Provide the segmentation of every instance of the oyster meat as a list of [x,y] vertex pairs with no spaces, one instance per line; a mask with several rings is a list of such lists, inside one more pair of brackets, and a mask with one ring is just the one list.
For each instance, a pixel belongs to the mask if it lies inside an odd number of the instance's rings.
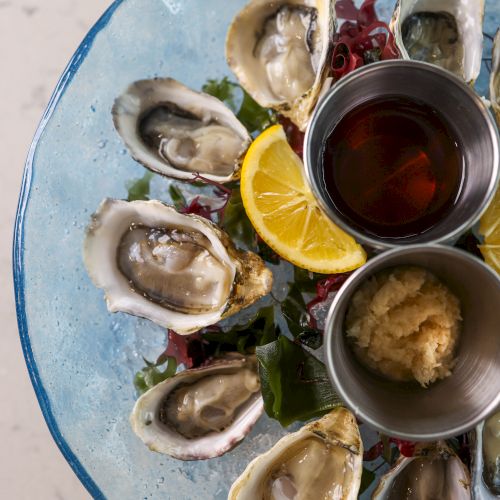
[[372,497],[373,500],[418,500],[429,499],[452,500],[471,500],[471,483],[469,471],[453,450],[443,442],[423,444],[417,446],[413,457],[400,457],[392,469],[383,476]]
[[481,66],[483,37],[482,30],[484,11],[484,0],[398,0],[391,24],[397,46],[403,59],[412,59],[431,63],[453,72],[467,82],[472,84],[479,74]]
[[254,459],[232,486],[227,500],[237,500],[274,499],[285,500],[330,499],[355,500],[359,490],[362,472],[363,447],[355,417],[346,408],[337,408],[320,419],[306,425],[297,432],[285,436],[268,452]]
[[236,16],[229,30],[226,43],[226,55],[229,65],[245,89],[261,106],[273,108],[289,118],[300,128],[304,130],[327,78],[335,22],[334,3],[329,0],[279,0],[271,2],[264,0],[253,0]]
[[105,291],[108,308],[111,312],[120,311],[150,319],[160,325],[182,334],[188,334],[215,323],[249,305],[270,291],[272,284],[272,275],[258,256],[250,252],[241,252],[236,249],[227,235],[211,222],[199,216],[180,214],[174,208],[157,201],[126,201],[105,199],[93,217],[87,232],[84,247],[84,261],[94,284]]
[[483,472],[483,479],[491,493],[500,497],[500,410],[485,421],[482,432]]
[[181,372],[157,385],[144,394],[137,400],[130,418],[132,429],[151,450],[184,460],[207,459],[222,455],[233,447],[246,436],[263,411],[263,403],[260,391],[260,382],[257,370],[257,361],[255,356],[244,356],[234,353],[230,353],[214,361],[210,365]]
[[198,173],[216,182],[228,182],[238,177],[242,159],[251,141],[250,137],[246,129],[223,103],[214,97],[194,91],[171,78],[136,81],[116,100],[112,111],[116,128],[134,159],[150,169],[165,176],[181,179],[193,179],[193,174]]
[[492,62],[492,69],[490,83],[490,98],[492,106],[496,116],[498,126],[500,127],[500,28],[496,34],[494,41],[493,47]]

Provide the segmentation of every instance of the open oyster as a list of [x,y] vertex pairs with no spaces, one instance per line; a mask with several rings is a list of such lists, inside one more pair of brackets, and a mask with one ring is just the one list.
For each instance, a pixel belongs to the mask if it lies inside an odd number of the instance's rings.
[[251,141],[250,137],[246,129],[226,106],[215,97],[194,91],[171,78],[136,81],[116,100],[112,111],[116,128],[134,159],[153,171],[166,176],[181,179],[192,179],[194,174],[198,173],[209,179],[223,183],[238,178],[242,159]]
[[467,468],[451,448],[443,442],[421,444],[417,446],[413,457],[400,457],[392,469],[383,476],[372,497],[373,500],[416,500],[429,499],[452,500],[467,500],[471,498],[471,482],[469,472]]
[[362,472],[363,447],[355,417],[346,408],[337,408],[320,419],[306,425],[297,432],[288,435],[279,440],[271,450],[253,460],[232,486],[227,500],[284,499],[334,499],[355,500],[359,490]]
[[246,436],[263,411],[263,403],[260,391],[260,382],[257,370],[257,361],[255,356],[243,356],[236,354],[228,354],[223,358],[218,359],[208,366],[184,371],[150,389],[137,400],[130,418],[133,430],[150,449],[183,460],[195,460],[212,458],[223,454],[231,449]]
[[263,107],[271,107],[288,117],[301,129],[305,129],[328,74],[335,20],[334,3],[330,0],[253,0],[235,17],[227,35],[226,48],[226,56],[229,65],[246,91]]
[[490,83],[490,95],[491,103],[495,113],[498,125],[500,128],[500,28],[496,34],[494,41],[493,47],[492,62],[492,69]]
[[469,433],[472,445],[473,498],[479,500],[494,500],[500,498],[500,409],[496,409],[498,410],[486,420],[476,427],[475,431]]
[[483,472],[483,478],[490,491],[495,495],[500,496],[500,410],[487,419],[484,423],[482,435],[482,448],[484,465]]
[[484,12],[484,0],[398,0],[391,24],[397,46],[403,59],[413,59],[434,64],[454,73],[468,83],[473,83],[479,74],[481,66],[483,37],[482,28]]
[[128,202],[106,198],[94,215],[88,228],[84,246],[84,261],[90,276],[96,286],[105,290],[108,309],[112,312],[120,311],[150,319],[160,325],[182,334],[191,333],[231,315],[254,302],[269,292],[272,285],[272,274],[256,254],[237,250],[227,235],[211,222],[199,216],[180,214],[174,208],[157,201],[140,201]]

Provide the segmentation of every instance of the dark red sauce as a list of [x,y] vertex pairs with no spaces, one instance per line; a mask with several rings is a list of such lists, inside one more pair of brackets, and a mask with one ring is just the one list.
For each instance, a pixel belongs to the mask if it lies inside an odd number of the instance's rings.
[[405,97],[391,97],[369,101],[346,114],[332,132],[325,143],[323,155],[323,171],[325,186],[333,203],[346,219],[360,231],[381,237],[402,238],[422,233],[428,230],[447,214],[457,201],[462,181],[463,158],[459,143],[453,130],[437,111],[425,104]]

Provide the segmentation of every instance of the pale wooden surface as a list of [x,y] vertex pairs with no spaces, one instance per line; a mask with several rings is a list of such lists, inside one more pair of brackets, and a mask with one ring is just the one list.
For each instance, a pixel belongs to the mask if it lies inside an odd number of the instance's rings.
[[0,392],[2,396],[0,407],[0,498],[8,500],[74,500],[89,499],[88,494],[67,464],[51,438],[40,411],[26,370],[19,343],[13,297],[11,267],[11,250],[12,230],[24,162],[34,132],[52,91],[62,71],[85,34],[107,7],[109,0],[0,0],[0,153],[0,319]]

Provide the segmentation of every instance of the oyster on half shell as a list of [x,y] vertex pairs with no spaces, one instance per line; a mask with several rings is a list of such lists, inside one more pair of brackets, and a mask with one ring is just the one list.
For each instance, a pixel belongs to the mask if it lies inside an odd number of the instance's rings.
[[283,500],[330,499],[355,500],[359,490],[362,472],[363,447],[355,417],[346,409],[339,407],[315,422],[308,423],[297,432],[288,435],[279,440],[271,450],[253,460],[232,486],[227,500],[279,499]]
[[137,400],[130,418],[132,429],[151,450],[183,460],[207,459],[219,456],[230,450],[245,437],[263,412],[263,402],[260,392],[260,382],[257,370],[257,361],[255,356],[244,356],[234,353],[230,353],[206,366],[181,372],[150,389]]
[[305,129],[328,75],[335,21],[334,3],[330,0],[253,0],[236,16],[231,25],[226,39],[226,57],[229,65],[246,91],[262,106],[273,108],[289,118],[301,129]]
[[452,449],[447,446],[445,442],[425,443],[417,446],[413,457],[400,457],[392,468],[382,477],[378,486],[372,496],[372,500],[414,500],[429,499],[452,500],[471,500],[471,481],[468,469]]
[[469,84],[473,84],[479,74],[481,67],[483,43],[483,33],[482,29],[484,12],[484,0],[398,0],[391,23],[391,29],[394,34],[396,43],[402,58],[422,61],[434,64],[452,72]]
[[483,471],[483,478],[489,490],[495,495],[500,496],[500,410],[487,419],[484,423],[482,434]]
[[199,216],[180,214],[174,208],[155,200],[127,202],[121,200],[105,199],[93,217],[87,231],[84,247],[84,261],[90,276],[96,286],[105,290],[108,309],[112,312],[120,311],[146,318],[181,334],[189,334],[235,313],[268,293],[272,285],[272,274],[256,254],[239,251],[235,248],[228,235],[211,222]]
[[204,93],[195,92],[170,77],[136,81],[116,100],[112,111],[115,127],[122,138],[133,158],[146,167],[162,175],[189,181],[197,173],[213,181],[224,183],[238,178],[242,159],[251,141],[247,130],[230,110],[219,99]]
[[492,69],[490,83],[490,98],[493,109],[495,113],[498,126],[500,127],[500,28],[496,34],[494,41],[493,47],[492,62]]
[[469,433],[469,437],[472,443],[472,454],[473,494],[474,500],[494,500],[500,498],[500,407],[496,412],[483,422],[477,426],[475,430]]

